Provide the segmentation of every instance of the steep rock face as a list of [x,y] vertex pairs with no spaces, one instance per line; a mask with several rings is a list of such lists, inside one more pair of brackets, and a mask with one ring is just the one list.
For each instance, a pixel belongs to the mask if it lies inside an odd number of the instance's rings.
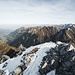
[[60,41],[64,42],[71,43],[74,45],[75,45],[75,27],[73,26],[70,27],[65,29],[63,29],[58,32],[53,36],[52,41],[57,42],[55,41]]
[[26,32],[18,38],[14,40],[14,41],[9,44],[9,45],[17,47],[21,44],[22,44],[26,47],[32,46],[35,45],[42,43],[51,41],[53,35],[57,33],[58,31],[59,30],[55,27],[47,27],[43,26],[45,27],[35,27],[27,29],[27,32]]
[[70,27],[72,28],[68,28],[68,30],[66,32],[67,35],[74,46],[75,48],[75,27]]
[[69,42],[70,42],[70,38],[66,35],[68,34],[66,34],[67,30],[63,29],[58,32],[53,36],[52,41],[56,42],[56,41]]

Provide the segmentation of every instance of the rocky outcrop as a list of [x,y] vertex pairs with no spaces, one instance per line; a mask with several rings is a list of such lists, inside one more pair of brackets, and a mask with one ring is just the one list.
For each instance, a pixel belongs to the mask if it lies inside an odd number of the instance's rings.
[[20,46],[18,48],[19,52],[21,49],[22,51],[26,49],[26,47],[24,47],[21,43]]
[[[2,63],[11,58],[15,57],[22,54],[23,51],[25,51],[26,48],[21,44],[19,47],[19,48],[16,49],[16,48],[13,47],[13,48],[9,46],[9,50],[8,51],[6,51],[5,50],[3,51],[4,53],[1,55],[1,57],[0,57],[0,63]],[[5,51],[5,52],[4,52]]]
[[19,66],[14,70],[14,71],[9,74],[10,75],[22,75],[24,70],[27,68],[24,64]]
[[16,55],[21,55],[23,51],[27,50],[26,49],[26,47],[24,47],[21,43],[20,46],[17,48]]
[[12,50],[16,51],[16,48],[8,45],[2,41],[0,41],[0,58],[3,54],[4,56],[10,49],[14,49]]
[[[13,70],[14,71],[9,74],[10,75],[22,75],[24,70],[26,69],[31,61],[31,60],[35,54],[38,50],[40,48],[34,48],[33,50],[28,53],[24,54],[22,57],[21,63],[23,63],[17,67]],[[2,66],[5,67],[7,66],[7,63],[6,63]]]
[[16,56],[16,53],[17,49],[16,51],[12,49],[11,49],[4,55],[8,55],[11,59],[12,58]]
[[75,50],[68,50],[70,49],[70,45],[69,45],[59,44],[61,45],[57,45],[55,48],[51,48],[50,51],[48,51],[46,56],[43,58],[40,69],[39,68],[40,75],[45,75],[49,72],[55,69],[56,69],[56,75],[75,75]]
[[59,41],[69,43],[70,41],[71,45],[72,43],[74,47],[75,45],[74,46],[75,42],[75,27],[73,26],[70,27],[65,29],[63,29],[61,30],[54,35],[53,36],[52,41],[57,42],[55,41]]
[[3,55],[0,59],[0,64],[4,62],[9,59],[11,58],[7,55]]

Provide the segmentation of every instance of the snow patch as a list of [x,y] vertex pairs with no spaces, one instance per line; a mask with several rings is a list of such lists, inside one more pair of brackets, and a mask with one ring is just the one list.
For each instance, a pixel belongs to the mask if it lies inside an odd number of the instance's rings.
[[50,71],[52,72],[47,73],[47,75],[55,75],[55,70]]
[[[41,45],[32,46],[26,49],[21,55],[14,58],[8,60],[1,64],[0,65],[0,70],[4,70],[6,73],[6,75],[9,75],[9,73],[14,71],[15,68],[24,63],[21,62],[22,58],[23,60],[23,55],[30,52],[31,51],[37,47],[38,48],[40,49],[35,53],[33,57],[31,57],[31,60],[27,68],[24,70],[23,75],[38,75],[39,74],[38,70],[39,72],[39,68],[43,58],[46,54],[46,51],[49,51],[49,49],[56,46],[56,44],[52,42],[48,42],[50,43],[39,44]],[[7,66],[5,67],[2,66],[6,63],[7,63]]]

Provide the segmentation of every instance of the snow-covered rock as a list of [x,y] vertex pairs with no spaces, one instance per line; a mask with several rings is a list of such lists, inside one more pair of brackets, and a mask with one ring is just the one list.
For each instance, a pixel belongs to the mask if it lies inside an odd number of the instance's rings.
[[54,42],[47,42],[49,43],[39,44],[41,45],[32,46],[26,49],[25,48],[25,52],[24,50],[21,55],[18,55],[18,56],[11,59],[9,59],[1,64],[0,65],[0,70],[3,74],[1,75],[57,75],[55,74],[60,75],[67,75],[72,74],[70,75],[75,75],[75,47],[74,49],[73,45],[68,44],[60,42],[52,43]]
[[[0,70],[5,70],[3,71],[7,74],[4,75],[9,75],[11,73],[15,72],[15,68],[17,71],[18,69],[16,68],[22,65],[27,63],[27,60],[29,60],[30,57],[30,62],[28,62],[28,65],[26,65],[27,68],[23,71],[23,75],[38,75],[39,74],[38,70],[39,72],[39,68],[43,58],[46,54],[46,50],[47,51],[51,48],[56,46],[56,44],[51,42],[48,43],[46,43],[35,46],[32,46],[28,48],[20,55],[14,58],[10,59],[6,61],[1,64],[0,65]],[[35,52],[31,54],[32,50],[36,49],[34,48],[38,48],[38,50],[37,51],[33,51]],[[3,66],[7,63],[7,64],[4,68]],[[20,71],[21,71],[21,70],[19,67]],[[24,57],[25,57],[25,58],[24,59]]]
[[47,75],[55,75],[55,70],[50,71],[52,72],[47,73]]
[[66,29],[72,27],[74,25],[72,24],[66,24],[64,25],[63,25],[62,29]]

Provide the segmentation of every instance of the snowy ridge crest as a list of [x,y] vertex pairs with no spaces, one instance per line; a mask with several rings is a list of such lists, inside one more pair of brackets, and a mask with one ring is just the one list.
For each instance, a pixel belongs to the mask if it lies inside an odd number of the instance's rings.
[[71,74],[74,75],[75,73],[75,50],[73,46],[72,45],[60,42],[55,43],[51,42],[47,42],[49,43],[39,44],[41,45],[32,46],[28,48],[24,51],[23,51],[21,55],[18,56],[13,58],[6,61],[1,64],[0,65],[0,70],[2,71],[2,75],[61,75],[66,74],[64,75],[69,74],[67,75]]

